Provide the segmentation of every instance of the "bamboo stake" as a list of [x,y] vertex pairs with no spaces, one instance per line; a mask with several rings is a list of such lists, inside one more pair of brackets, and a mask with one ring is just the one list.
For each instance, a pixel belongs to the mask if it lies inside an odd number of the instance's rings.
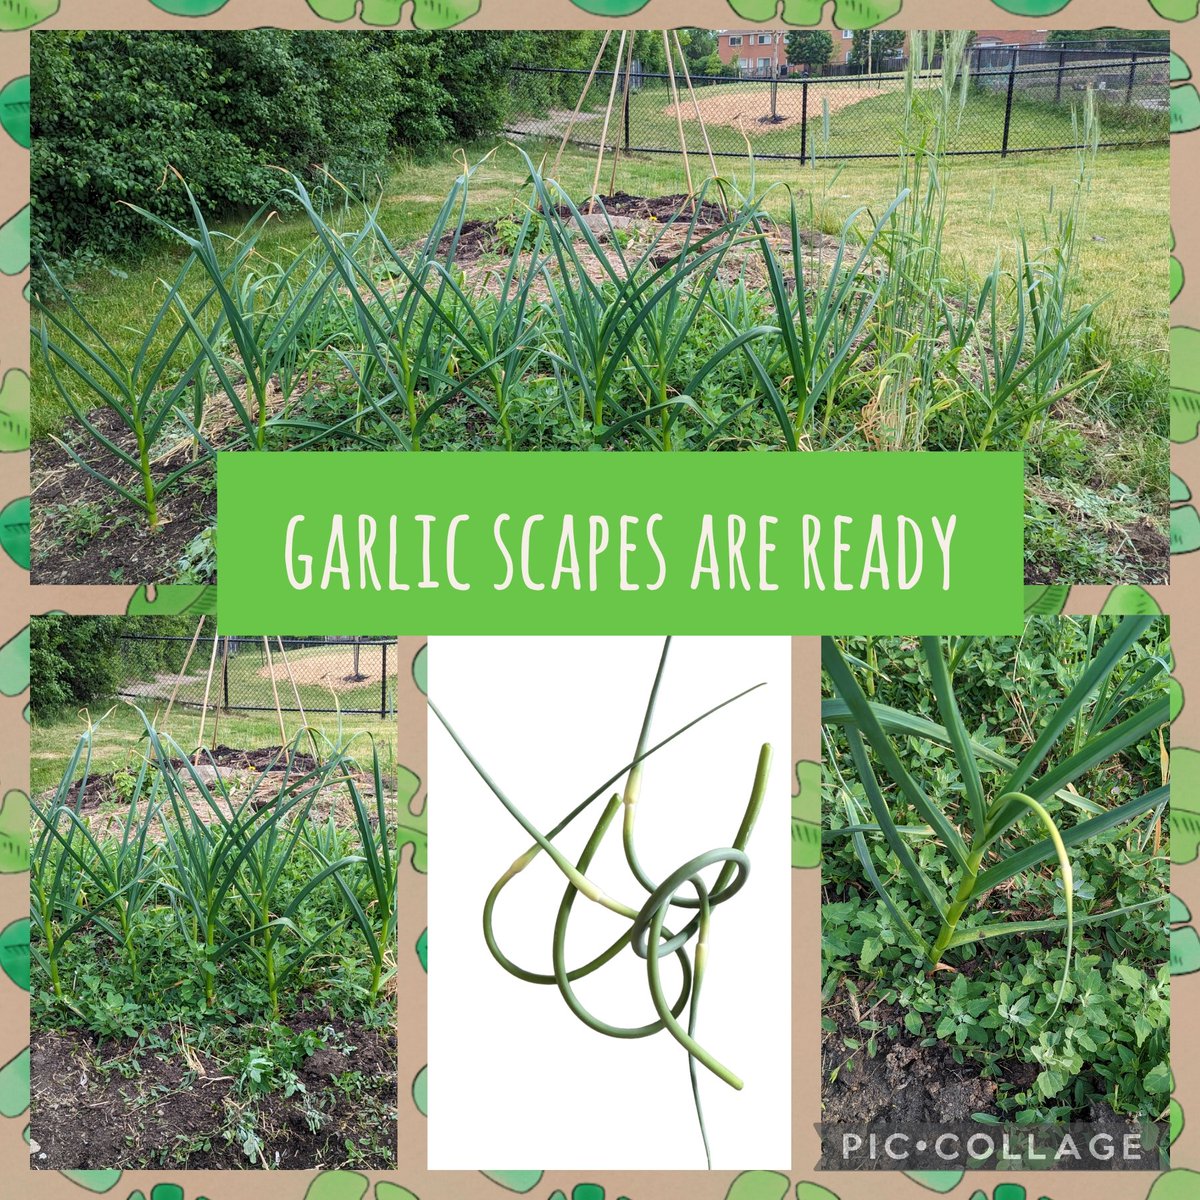
[[718,173],[716,164],[705,122],[702,116],[684,53],[679,39],[677,30],[672,30],[676,50],[683,69],[684,77],[709,160],[712,177],[716,178]]
[[562,155],[568,143],[574,126],[577,121],[595,76],[599,68],[604,53],[611,36],[611,30],[606,30],[591,69],[585,82],[583,90],[568,123],[553,164],[551,175],[556,178]]
[[668,76],[673,106],[675,111],[680,148],[684,164],[689,198],[694,197],[694,189],[682,121],[682,115],[680,106],[668,33],[664,28],[662,33],[668,66]]
[[165,731],[180,684],[186,672],[205,621],[206,616],[202,614],[190,644],[182,666],[176,678],[162,723],[162,727]]
[[[631,73],[635,38],[630,38],[625,67],[625,75],[622,96],[622,114],[627,113],[631,84]],[[616,189],[617,172],[623,136],[617,142],[614,151],[609,193],[613,195]]]
[[591,191],[586,213],[591,214],[598,189],[604,154],[620,71],[620,63],[623,55],[628,31],[622,30],[616,58],[616,62],[605,115]]
[[272,683],[275,704],[281,736],[281,746],[286,747],[287,739],[276,678],[274,672],[272,656],[268,637],[264,636],[263,643],[266,653],[268,670]]
[[212,652],[206,680],[200,723],[196,744],[196,756],[203,745],[204,739],[204,734],[209,698],[219,639],[214,634]]
[[282,638],[277,636],[276,640],[279,648],[279,652],[289,678],[302,724],[307,726],[307,720],[294,677],[282,642]]
[[[212,747],[214,752],[218,744],[219,718],[223,709],[223,704],[218,704],[215,710]],[[222,671],[223,679],[227,677],[229,646],[229,637],[227,636],[223,639],[222,658]]]

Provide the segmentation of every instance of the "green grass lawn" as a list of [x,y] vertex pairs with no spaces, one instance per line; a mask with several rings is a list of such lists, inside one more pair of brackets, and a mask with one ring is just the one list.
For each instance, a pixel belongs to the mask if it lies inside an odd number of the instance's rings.
[[[30,791],[35,795],[57,786],[84,726],[83,717],[71,714],[51,722],[33,722],[30,735]],[[112,711],[104,718],[93,744],[92,775],[110,773],[139,760],[145,752],[144,729],[140,717],[129,703],[114,699]],[[308,723],[332,739],[361,732],[370,734],[379,748],[386,778],[395,779],[397,731],[396,719],[347,715],[340,723],[334,714],[311,714]],[[247,713],[234,711],[220,714],[217,736],[221,744],[247,750],[280,745],[279,721],[275,712]],[[195,746],[199,731],[200,717],[199,709],[178,707],[178,702],[165,729],[185,750]],[[301,728],[299,714],[284,712],[284,727],[290,740]],[[366,737],[359,737],[352,748],[365,761],[369,761],[370,745]],[[205,745],[212,745],[215,714],[210,711],[205,724]],[[95,720],[105,709],[98,704],[91,714]]]

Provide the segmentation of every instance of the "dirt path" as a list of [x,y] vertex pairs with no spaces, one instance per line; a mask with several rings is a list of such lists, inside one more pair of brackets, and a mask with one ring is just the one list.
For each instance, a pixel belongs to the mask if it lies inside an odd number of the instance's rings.
[[[516,119],[508,128],[507,132],[533,137],[552,136],[561,136],[565,131],[572,118],[572,110],[551,109],[544,117],[528,116]],[[601,121],[603,116],[603,112],[583,112],[576,119],[576,125]]]
[[[752,123],[770,123],[773,129],[782,129],[799,121],[804,111],[804,89],[797,83],[781,83],[777,89],[775,119],[771,121],[771,89],[767,81],[748,87],[720,86],[697,94],[700,115],[706,124],[727,126],[735,128]],[[825,104],[834,113],[874,97],[899,90],[903,85],[901,81],[886,81],[858,85],[810,83],[807,98],[809,118],[822,116]],[[695,109],[690,98],[681,99],[679,106],[669,105],[662,111],[674,122],[678,106],[684,121],[695,121]]]

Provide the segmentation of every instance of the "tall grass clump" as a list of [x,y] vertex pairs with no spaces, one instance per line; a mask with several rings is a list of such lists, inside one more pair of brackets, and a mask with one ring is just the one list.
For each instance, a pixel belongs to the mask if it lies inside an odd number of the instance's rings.
[[923,75],[923,64],[933,59],[935,33],[916,31],[909,34],[909,60],[904,72],[904,109],[896,192],[906,198],[896,208],[881,241],[887,268],[879,301],[875,336],[880,369],[877,398],[883,440],[894,449],[918,448],[922,442],[929,403],[935,392],[941,300],[948,290],[945,262],[945,232],[948,213],[951,155],[962,121],[970,91],[966,31],[953,31],[945,34],[940,75]]
[[878,444],[893,449],[922,449],[934,418],[957,426],[960,447],[980,450],[1020,444],[1061,398],[1079,389],[1096,375],[1078,366],[1080,344],[1090,327],[1094,306],[1072,301],[1081,233],[1099,139],[1099,120],[1091,92],[1073,118],[1079,167],[1069,200],[1057,210],[1053,193],[1043,231],[1045,246],[1032,248],[1026,230],[1020,229],[1011,267],[999,250],[992,268],[977,288],[950,259],[946,240],[955,149],[970,91],[965,32],[945,34],[941,73],[923,76],[920,65],[933,57],[933,33],[910,34],[910,59],[904,78],[904,122],[898,173],[899,190],[906,195],[879,240],[886,266],[874,324]]

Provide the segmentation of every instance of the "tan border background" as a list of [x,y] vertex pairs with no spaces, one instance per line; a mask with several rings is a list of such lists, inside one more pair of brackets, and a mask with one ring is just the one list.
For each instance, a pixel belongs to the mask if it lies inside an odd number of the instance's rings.
[[[168,1200],[204,1196],[217,1200],[307,1197],[311,1200],[359,1200],[373,1189],[376,1200],[499,1200],[515,1195],[572,1200],[822,1200],[946,1194],[964,1199],[1086,1196],[1093,1200],[1147,1196],[1167,1200],[1200,1196],[1200,1133],[1186,1124],[1189,1111],[1200,1128],[1200,1051],[1196,1019],[1200,973],[1173,979],[1173,1062],[1183,1131],[1173,1148],[1173,1170],[1157,1177],[1139,1173],[872,1175],[816,1173],[818,1105],[819,892],[815,857],[803,857],[793,883],[794,993],[793,1166],[789,1177],[770,1173],[521,1173],[518,1177],[425,1171],[425,1123],[406,1088],[425,1064],[425,980],[413,947],[425,926],[424,878],[406,861],[401,872],[399,1028],[401,1089],[398,1170],[369,1178],[352,1173],[160,1172],[30,1173],[25,1138],[28,1096],[28,998],[5,976],[0,981],[0,1193],[80,1199],[89,1193]],[[1200,67],[1200,21],[1195,18],[1198,0],[1017,0],[865,0],[786,0],[781,15],[792,23],[853,26],[1043,28],[1101,25],[1170,28],[1177,54]],[[27,573],[0,554],[0,793],[6,793],[0,834],[26,835],[21,793],[28,788],[27,657],[21,678],[22,636],[29,614],[55,610],[96,613],[208,604],[212,597],[187,597],[126,587],[30,588]],[[373,26],[357,18],[333,27],[301,0],[231,0],[206,19],[175,17],[142,0],[0,0],[0,26],[11,28],[19,13],[48,14],[42,28],[239,28],[261,26],[365,28],[437,23],[437,0],[417,8],[390,0],[366,0]],[[624,22],[592,16],[564,0],[484,0],[467,27],[637,27],[752,24],[721,0],[654,0]],[[1105,605],[1154,605],[1172,613],[1178,680],[1200,697],[1200,635],[1192,628],[1200,554],[1176,555],[1171,588],[1137,589],[1076,588],[1065,602],[1069,612],[1095,612]],[[818,652],[814,638],[794,641],[793,761],[800,764],[818,759]],[[1200,175],[1200,131],[1173,138],[1172,163],[1178,258],[1200,272],[1200,221],[1189,221],[1191,190]],[[400,761],[422,780],[410,814],[418,827],[425,804],[425,705],[412,676],[400,673]],[[1174,809],[1179,816],[1200,812],[1200,799],[1189,786],[1191,755],[1200,753],[1200,701],[1184,708],[1173,729]],[[0,277],[6,319],[0,326],[0,373],[29,370],[23,275]],[[19,212],[28,200],[28,153],[0,133],[0,223]],[[28,37],[20,30],[0,33],[0,84],[28,72]],[[27,453],[0,454],[0,507],[28,493]],[[27,876],[0,874],[0,927],[27,913]],[[1172,885],[1179,899],[1200,907],[1200,872],[1192,845],[1190,862],[1176,861]],[[1173,471],[1200,491],[1200,441],[1173,446]],[[1200,326],[1199,286],[1185,289],[1173,306],[1173,324]],[[796,792],[794,819],[802,826],[819,820],[819,795],[811,783]],[[1024,18],[1005,9],[1056,7],[1059,12]],[[405,656],[412,660],[422,640],[403,639]],[[1200,378],[1183,382],[1200,392]],[[1002,1183],[1019,1190],[996,1193]]]

